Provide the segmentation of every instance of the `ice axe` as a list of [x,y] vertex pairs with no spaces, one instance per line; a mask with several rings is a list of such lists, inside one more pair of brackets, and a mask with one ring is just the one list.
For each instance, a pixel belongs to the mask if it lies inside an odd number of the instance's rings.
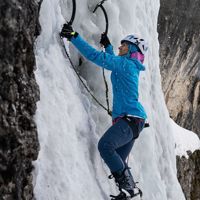
[[109,26],[108,22],[108,18],[105,8],[103,7],[103,3],[107,0],[103,0],[99,2],[96,6],[93,11],[94,14],[98,8],[101,8],[104,14],[106,23],[106,27],[104,32],[107,36],[108,30],[108,24]]

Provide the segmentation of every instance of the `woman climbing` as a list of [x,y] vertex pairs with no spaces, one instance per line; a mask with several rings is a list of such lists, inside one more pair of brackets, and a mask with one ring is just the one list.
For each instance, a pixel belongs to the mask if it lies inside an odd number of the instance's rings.
[[[61,33],[61,37],[67,38],[80,52],[84,57],[99,66],[111,71],[111,77],[113,96],[112,118],[113,122],[112,126],[107,130],[101,138],[98,144],[98,149],[101,156],[110,170],[120,191],[124,190],[128,192],[131,197],[135,196],[134,192],[135,184],[126,160],[133,146],[135,139],[137,138],[144,127],[145,121],[147,117],[145,110],[138,100],[138,87],[140,71],[145,71],[145,66],[143,65],[144,59],[144,55],[147,50],[147,45],[144,40],[134,35],[129,35],[122,39],[118,55],[114,55],[113,48],[106,34],[102,34],[100,42],[104,47],[106,52],[96,50],[85,41],[81,37],[77,32],[74,32],[72,26],[69,24],[64,24]],[[120,199],[118,194],[115,199]],[[120,193],[121,196],[124,193]]]

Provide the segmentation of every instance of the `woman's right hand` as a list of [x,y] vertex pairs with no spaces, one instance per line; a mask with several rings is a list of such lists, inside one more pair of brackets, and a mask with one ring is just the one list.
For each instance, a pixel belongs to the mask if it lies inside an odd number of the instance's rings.
[[102,33],[101,35],[100,44],[105,48],[109,46],[111,44],[109,39],[106,33]]

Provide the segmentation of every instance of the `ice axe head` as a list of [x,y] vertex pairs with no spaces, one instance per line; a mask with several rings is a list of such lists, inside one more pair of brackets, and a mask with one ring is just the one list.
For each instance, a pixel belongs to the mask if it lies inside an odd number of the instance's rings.
[[101,8],[104,14],[106,22],[106,28],[104,32],[106,35],[108,31],[108,18],[105,8],[103,7],[103,3],[107,0],[103,0],[97,4],[93,11],[94,14],[98,8]]

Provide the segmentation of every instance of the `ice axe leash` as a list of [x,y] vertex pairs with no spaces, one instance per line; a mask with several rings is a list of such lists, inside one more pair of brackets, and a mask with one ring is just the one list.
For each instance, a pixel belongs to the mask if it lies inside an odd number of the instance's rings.
[[[108,30],[108,26],[109,26],[108,22],[108,18],[105,8],[103,7],[103,3],[107,0],[103,0],[99,2],[96,6],[93,11],[94,14],[98,8],[102,8],[100,9],[102,10],[105,17],[106,25],[106,27],[104,32],[107,36]],[[105,72],[104,68],[102,69],[103,73],[103,78],[106,90],[105,93],[106,91],[106,101],[108,110],[110,110],[110,108],[108,94],[109,90],[108,92],[108,86],[107,81],[105,76]]]
[[[68,59],[70,63],[78,78],[86,90],[99,106],[103,108],[108,114],[108,115],[112,116],[112,112],[110,111],[109,107],[107,108],[101,103],[99,101],[92,93],[88,87],[84,82],[83,80],[76,69],[76,68],[72,61],[66,48],[65,47],[64,40],[63,42],[63,37],[60,36],[63,48]],[[72,14],[70,19],[71,20],[67,22],[67,24],[72,25],[75,17],[76,11],[76,0],[72,0],[73,9],[72,10]]]

